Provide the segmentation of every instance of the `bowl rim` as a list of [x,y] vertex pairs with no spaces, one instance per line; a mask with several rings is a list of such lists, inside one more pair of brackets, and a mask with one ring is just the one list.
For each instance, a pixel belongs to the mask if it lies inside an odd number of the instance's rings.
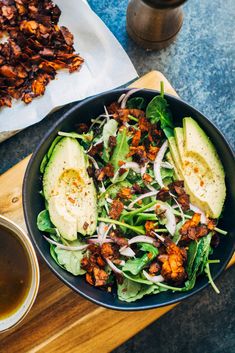
[[[73,106],[68,108],[56,122],[51,127],[44,135],[40,142],[33,153],[28,164],[25,172],[23,181],[22,200],[24,216],[29,235],[35,247],[49,268],[62,282],[84,298],[96,304],[109,309],[121,311],[138,311],[158,308],[178,303],[194,295],[210,285],[208,281],[198,288],[190,291],[182,292],[182,298],[180,299],[173,298],[165,302],[145,305],[137,306],[138,302],[128,303],[129,305],[124,307],[114,304],[107,304],[85,293],[77,287],[64,278],[62,274],[58,273],[56,269],[52,266],[44,256],[44,254],[31,234],[33,234],[27,209],[26,194],[27,196],[27,181],[30,170],[39,151],[45,142],[56,129],[58,125],[64,121],[75,111],[81,108],[83,105],[92,104],[93,100],[104,97],[110,94],[121,93],[119,94],[126,93],[133,88],[124,87],[111,90],[89,97],[81,101],[74,102]],[[210,119],[209,119],[197,109],[180,98],[166,93],[163,95],[167,98],[173,99],[176,103],[179,102],[203,117],[211,128],[214,129],[221,138],[228,152],[233,159],[235,168],[235,153],[223,134]],[[220,276],[229,262],[235,250],[235,242],[234,242],[226,261],[221,266],[217,273],[213,277],[214,280]],[[159,90],[141,88],[138,92],[145,91],[143,92],[160,94]]]

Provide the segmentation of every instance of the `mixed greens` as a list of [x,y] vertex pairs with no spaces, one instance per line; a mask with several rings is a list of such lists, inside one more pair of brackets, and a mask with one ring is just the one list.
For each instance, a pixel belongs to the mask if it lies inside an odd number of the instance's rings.
[[[226,231],[217,228],[218,214],[215,218],[215,212],[221,213],[225,196],[225,186],[223,178],[223,169],[217,154],[209,140],[195,121],[191,118],[184,118],[184,154],[180,153],[180,148],[172,149],[176,138],[174,121],[162,88],[160,95],[156,95],[150,102],[146,101],[136,89],[129,91],[104,109],[104,113],[93,119],[89,124],[81,123],[76,126],[76,131],[59,133],[42,161],[40,171],[43,177],[42,196],[45,200],[45,209],[38,214],[37,224],[45,239],[50,245],[51,256],[59,266],[76,276],[85,275],[86,281],[92,285],[116,294],[120,300],[128,302],[136,301],[146,295],[159,293],[163,291],[187,291],[193,288],[199,275],[206,274],[215,291],[219,292],[212,279],[209,266],[220,261],[209,259],[214,247],[218,246],[220,233],[225,235]],[[219,191],[220,195],[217,200],[220,204],[216,211],[211,205],[211,200],[207,192],[209,186],[211,193]],[[195,151],[190,131],[196,131],[202,138],[201,146]],[[207,157],[200,155],[202,148],[206,149]],[[220,173],[220,178],[215,180],[213,175]],[[217,184],[216,189],[210,185]],[[202,173],[207,169],[207,175]],[[191,169],[187,166],[191,162]],[[193,146],[191,151],[188,146]]]

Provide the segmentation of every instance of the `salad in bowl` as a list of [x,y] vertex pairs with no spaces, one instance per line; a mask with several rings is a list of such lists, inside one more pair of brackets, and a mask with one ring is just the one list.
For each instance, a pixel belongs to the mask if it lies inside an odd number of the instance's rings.
[[64,270],[75,276],[83,276],[89,285],[111,293],[121,301],[128,302],[138,301],[145,296],[166,292],[186,292],[193,289],[199,276],[206,276],[217,293],[220,293],[211,276],[211,266],[219,262],[220,258],[211,260],[211,256],[215,248],[220,246],[220,239],[228,233],[217,225],[222,214],[226,196],[225,175],[222,163],[212,142],[193,116],[183,118],[181,126],[175,124],[162,88],[160,94],[156,94],[149,102],[141,95],[141,90],[133,89],[123,94],[115,101],[104,107],[103,113],[95,117],[88,123],[79,123],[79,118],[74,131],[59,131],[43,158],[40,165],[41,183],[41,196],[45,207],[37,215],[37,226],[45,242],[49,243],[51,258]]

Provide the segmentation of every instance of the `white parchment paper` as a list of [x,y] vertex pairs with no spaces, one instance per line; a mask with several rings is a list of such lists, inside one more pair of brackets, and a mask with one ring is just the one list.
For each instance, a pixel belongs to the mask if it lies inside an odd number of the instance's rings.
[[44,96],[36,98],[28,105],[20,101],[14,101],[11,108],[4,107],[0,111],[0,134],[3,132],[9,132],[22,129],[39,121],[45,117],[50,111],[67,103],[83,99],[87,97],[122,85],[132,80],[137,77],[136,71],[129,58],[117,40],[97,15],[91,9],[84,0],[55,0],[54,2],[59,6],[62,12],[60,19],[60,24],[67,26],[74,36],[74,44],[75,50],[86,60],[80,71],[71,74],[63,70],[59,71],[55,79],[48,84]]

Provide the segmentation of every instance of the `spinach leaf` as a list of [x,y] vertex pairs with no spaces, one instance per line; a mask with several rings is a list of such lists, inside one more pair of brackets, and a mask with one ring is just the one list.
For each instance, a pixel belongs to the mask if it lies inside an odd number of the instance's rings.
[[[188,278],[191,278],[192,276],[193,270],[193,266],[197,253],[198,249],[198,245],[199,245],[198,241],[191,241],[188,248],[187,254],[187,258],[186,271],[188,275]],[[173,240],[174,242],[174,239]]]
[[[156,123],[160,121],[161,128],[164,129],[168,127],[173,128],[174,128],[172,117],[170,110],[168,108],[168,104],[166,100],[163,96],[160,95],[153,98],[148,105],[146,110],[146,114],[147,118],[152,122],[150,123]],[[170,131],[166,130],[167,134]]]
[[43,232],[47,232],[52,234],[56,234],[55,228],[50,219],[49,213],[48,210],[44,210],[40,212],[37,217],[37,226],[39,230]]
[[125,301],[128,302],[132,302],[140,299],[144,296],[146,295],[159,293],[159,289],[154,285],[148,286],[150,285],[141,284],[125,278],[122,284],[118,284],[118,289],[117,291],[119,300]]
[[57,260],[58,264],[65,268],[66,270],[76,276],[84,274],[86,271],[81,268],[81,261],[84,256],[84,251],[72,251],[61,249],[57,247],[56,246],[54,250],[57,257]]
[[128,109],[137,109],[144,110],[146,104],[144,98],[140,97],[133,97],[128,100],[126,105]]
[[[113,154],[111,158],[111,162],[114,167],[114,173],[116,173],[119,169],[120,168],[119,163],[120,161],[125,162],[129,161],[132,159],[131,158],[127,156],[129,152],[129,147],[128,143],[127,130],[125,127],[123,130],[118,132],[117,139],[117,144],[115,147]],[[112,179],[111,182],[115,183],[119,182],[125,179],[128,173],[128,171],[122,175]]]
[[168,178],[172,178],[174,174],[174,169],[162,168],[161,167],[160,171],[162,179]]
[[158,253],[158,249],[150,244],[144,243],[145,244],[141,244],[140,250],[143,251],[148,251],[142,257],[133,259],[129,259],[122,268],[123,272],[129,272],[134,275],[136,275],[148,264],[156,257]]
[[174,137],[174,132],[173,128],[169,127],[165,127],[164,129],[163,127],[163,131],[165,135],[167,138],[168,140],[170,137]]
[[110,158],[110,150],[111,150],[108,144],[110,136],[115,136],[117,131],[118,124],[116,120],[112,119],[111,119],[104,125],[103,130],[103,139],[104,145],[102,159],[106,162],[108,162]]

